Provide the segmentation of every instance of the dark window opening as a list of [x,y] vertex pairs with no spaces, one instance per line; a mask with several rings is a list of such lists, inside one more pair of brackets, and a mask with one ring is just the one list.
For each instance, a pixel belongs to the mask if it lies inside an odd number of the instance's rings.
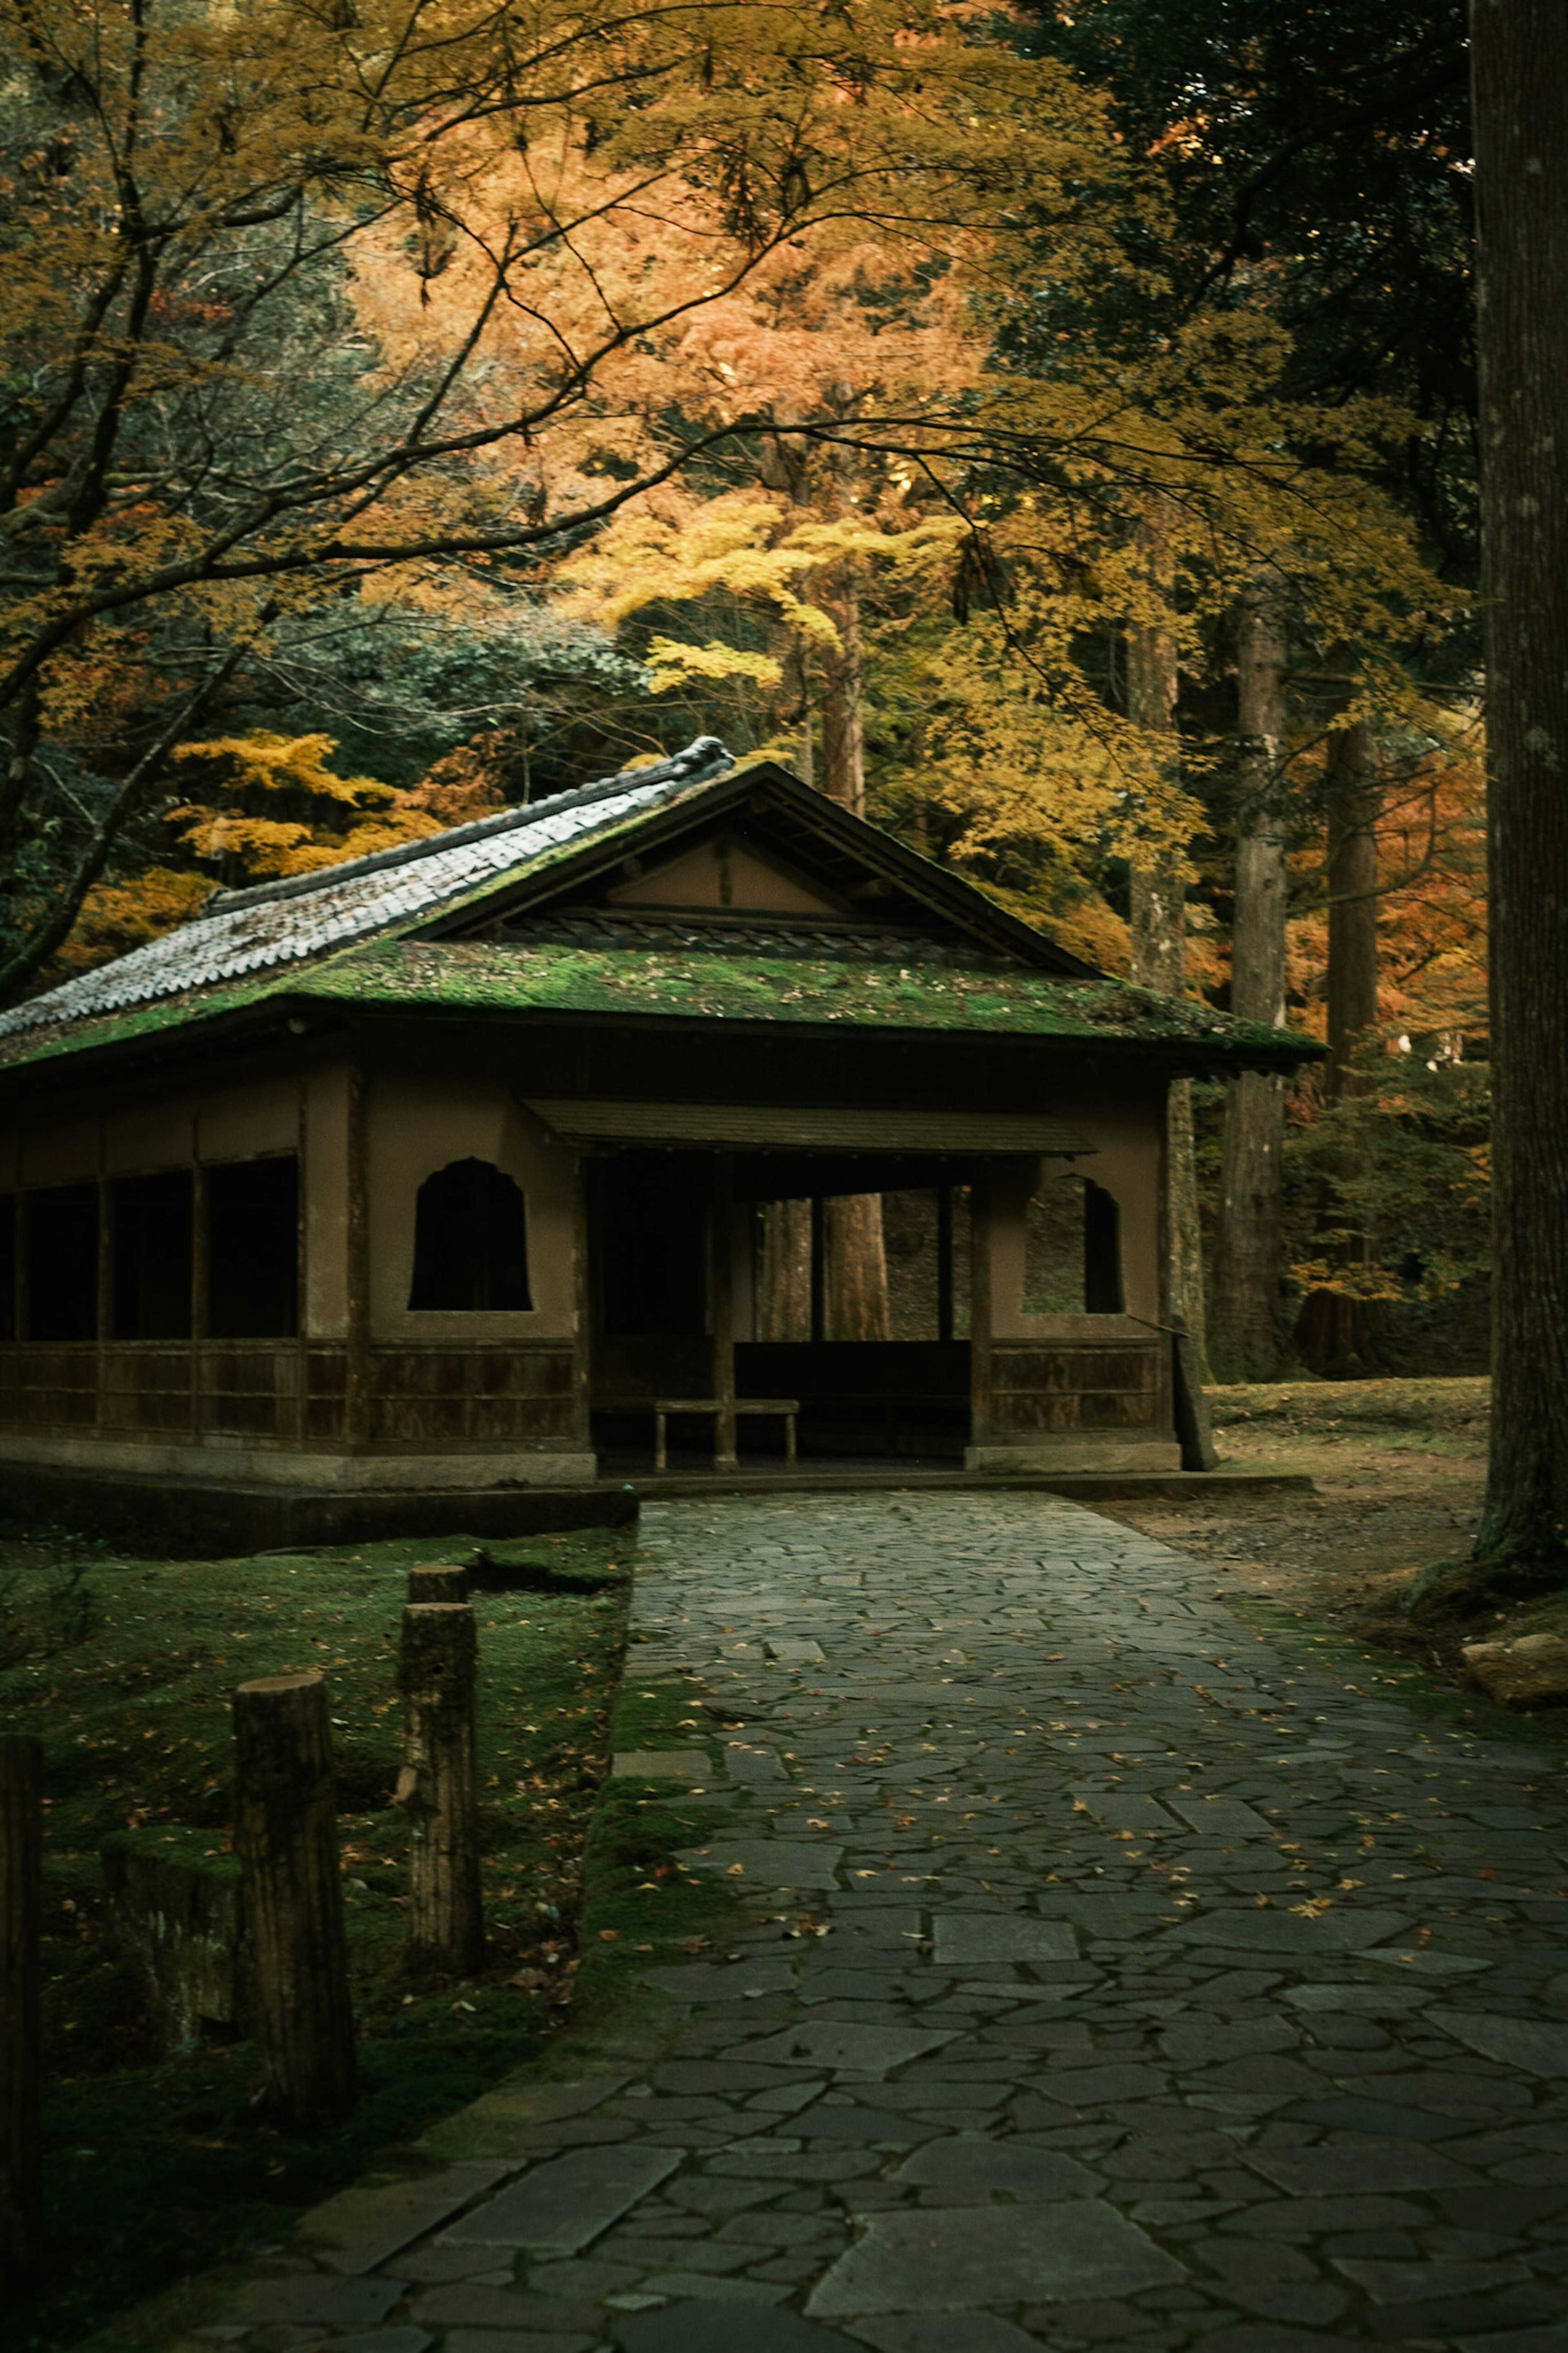
[[462,1312],[529,1310],[531,1305],[528,1277],[525,1207],[521,1191],[511,1177],[487,1162],[470,1157],[449,1165],[425,1181],[417,1196],[410,1309]]
[[630,1152],[617,1155],[605,1165],[599,1203],[602,1327],[606,1337],[699,1336],[708,1330],[708,1171],[689,1155]]
[[188,1338],[191,1331],[193,1182],[189,1169],[116,1180],[110,1187],[111,1331],[116,1340]]
[[299,1163],[291,1155],[211,1166],[203,1172],[206,1238],[206,1333],[211,1337],[293,1337],[298,1328],[299,1264]]
[[1118,1204],[1111,1194],[1087,1177],[1084,1181],[1084,1308],[1089,1314],[1119,1314],[1123,1310]]
[[29,1339],[52,1342],[94,1340],[98,1330],[99,1240],[99,1187],[94,1182],[38,1190],[26,1196],[26,1322]]
[[16,1303],[17,1197],[14,1194],[0,1195],[0,1341],[13,1341],[17,1335]]
[[1119,1207],[1113,1196],[1089,1177],[1047,1173],[1029,1203],[1026,1215],[1026,1271],[1022,1308],[1026,1314],[1120,1314],[1122,1308]]

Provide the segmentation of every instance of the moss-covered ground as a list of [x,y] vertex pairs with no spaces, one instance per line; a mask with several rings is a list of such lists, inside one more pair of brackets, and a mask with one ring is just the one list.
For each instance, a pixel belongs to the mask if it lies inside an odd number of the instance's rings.
[[[0,1546],[0,1709],[6,1729],[41,1734],[46,1746],[45,1939],[47,2282],[5,2320],[13,2353],[58,2353],[177,2275],[278,2237],[294,2215],[518,2066],[548,2059],[576,1985],[583,1845],[607,1756],[610,1714],[625,1636],[630,1531],[589,1531],[493,1547],[528,1580],[522,1590],[479,1591],[481,1837],[489,1949],[485,1968],[462,1982],[410,1976],[402,1944],[408,1830],[390,1798],[400,1761],[396,1648],[406,1568],[417,1562],[467,1562],[475,1544],[464,1535],[210,1562],[139,1560],[58,1536]],[[342,1859],[363,2096],[348,2122],[307,2142],[268,2127],[250,2107],[260,2073],[255,2047],[217,2034],[184,2050],[163,2051],[141,1969],[110,1922],[99,1847],[115,1833],[224,1869],[231,1815],[229,1706],[234,1685],[248,1677],[315,1667],[326,1675],[334,1723]],[[638,1894],[625,1859],[606,1869],[605,1900],[630,1933],[654,1898]],[[711,1897],[677,1888],[658,1916],[682,1927]]]

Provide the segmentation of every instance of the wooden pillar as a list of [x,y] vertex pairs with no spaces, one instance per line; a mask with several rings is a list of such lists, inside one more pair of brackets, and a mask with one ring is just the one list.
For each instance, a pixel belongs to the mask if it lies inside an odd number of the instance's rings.
[[0,1735],[0,2282],[9,2290],[20,2289],[37,2273],[42,2252],[40,1970],[43,1746],[35,1735]]
[[478,1770],[475,1714],[477,1644],[473,1609],[468,1602],[411,1602],[403,1614],[401,1672],[405,1707],[405,1762],[395,1793],[411,1823],[409,1944],[417,1959],[444,1968],[466,1971],[481,1964],[484,1945],[478,1831]]
[[810,1200],[810,1340],[819,1344],[826,1338],[826,1203],[823,1195],[814,1194]]
[[971,1301],[970,1322],[972,1414],[971,1443],[979,1447],[993,1437],[992,1352],[992,1170],[989,1163],[982,1159],[975,1164],[971,1193]]
[[355,2051],[339,1862],[328,1694],[320,1673],[302,1673],[261,1679],[240,1685],[233,1701],[236,1755],[235,1845],[241,1866],[247,1932],[252,1953],[259,2042],[266,2068],[265,2102],[282,2120],[300,2131],[333,2121],[350,2111],[355,2097]]
[[348,1124],[348,1194],[346,1232],[347,1318],[345,1439],[350,1449],[363,1448],[369,1440],[370,1305],[368,1135],[368,1079],[357,1066],[349,1074]]
[[714,1453],[715,1470],[731,1472],[738,1467],[733,1327],[733,1161],[729,1154],[714,1155],[710,1235],[710,1294],[712,1326],[712,1396],[716,1402]]
[[939,1341],[951,1341],[954,1335],[954,1284],[952,1187],[945,1166],[936,1191],[937,1222],[936,1246],[937,1257],[937,1335]]

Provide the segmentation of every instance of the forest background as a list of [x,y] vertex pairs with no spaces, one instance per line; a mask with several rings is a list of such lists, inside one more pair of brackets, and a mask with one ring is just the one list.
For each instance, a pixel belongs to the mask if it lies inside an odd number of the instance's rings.
[[1460,0],[1394,0],[1377,14],[1291,0],[1038,0],[1007,8],[851,0],[781,6],[265,1],[239,11],[161,0],[0,0],[8,98],[0,174],[8,299],[0,391],[0,995],[25,995],[192,916],[214,886],[308,870],[552,792],[710,733],[796,770],[1107,968],[1320,1035],[1330,1053],[1294,1091],[1263,1076],[1176,1093],[1174,1186],[1181,1303],[1220,1376],[1484,1368],[1487,1352],[1487,990],[1470,137]]

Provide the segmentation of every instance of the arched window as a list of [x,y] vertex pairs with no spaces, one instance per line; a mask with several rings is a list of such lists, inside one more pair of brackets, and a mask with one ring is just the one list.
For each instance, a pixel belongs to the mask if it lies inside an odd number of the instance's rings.
[[1027,1208],[1024,1312],[1029,1314],[1115,1314],[1122,1311],[1119,1208],[1114,1197],[1086,1176],[1052,1174],[1047,1161],[1046,1173]]
[[465,1312],[528,1310],[531,1305],[528,1278],[525,1212],[522,1194],[512,1178],[489,1163],[469,1157],[449,1165],[425,1181],[417,1197],[410,1309]]

